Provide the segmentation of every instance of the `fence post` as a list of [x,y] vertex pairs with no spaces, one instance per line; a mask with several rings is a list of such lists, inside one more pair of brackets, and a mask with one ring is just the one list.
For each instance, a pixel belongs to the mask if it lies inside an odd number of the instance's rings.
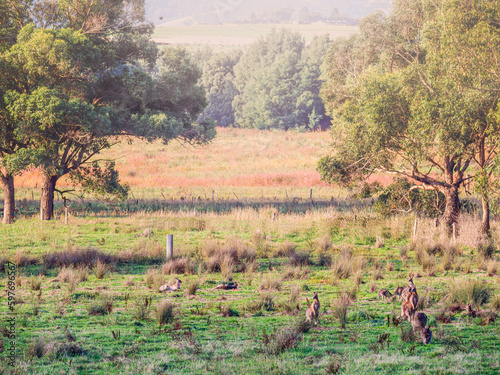
[[172,259],[173,257],[173,235],[169,235],[171,234],[167,235],[167,241],[166,256],[167,260]]

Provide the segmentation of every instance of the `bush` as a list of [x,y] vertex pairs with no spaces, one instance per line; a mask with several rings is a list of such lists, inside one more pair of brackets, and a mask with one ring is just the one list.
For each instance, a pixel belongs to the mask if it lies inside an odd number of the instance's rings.
[[334,316],[338,319],[342,329],[346,328],[348,308],[351,302],[350,298],[347,294],[343,293],[333,302],[334,308]]
[[385,218],[403,211],[407,212],[411,210],[423,216],[438,217],[444,211],[445,199],[444,194],[433,191],[417,189],[410,190],[413,186],[406,178],[396,178],[394,182],[385,188],[383,190],[374,206],[375,211]]

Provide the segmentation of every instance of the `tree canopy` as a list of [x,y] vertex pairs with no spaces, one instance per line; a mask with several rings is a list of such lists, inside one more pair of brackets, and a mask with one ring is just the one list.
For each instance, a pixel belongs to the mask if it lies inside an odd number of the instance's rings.
[[[378,171],[393,173],[410,178],[421,187],[436,189],[444,194],[446,203],[444,213],[445,223],[449,225],[457,221],[459,213],[459,187],[492,163],[497,154],[498,126],[498,82],[495,78],[499,72],[495,58],[489,58],[490,48],[497,54],[500,31],[498,27],[500,5],[499,1],[447,0],[442,2],[397,0],[390,15],[376,14],[365,19],[360,25],[360,33],[348,39],[335,41],[327,56],[327,81],[321,90],[325,103],[333,118],[331,154],[321,159],[317,167],[325,181],[347,184]],[[484,229],[490,229],[487,222]]]
[[196,84],[201,74],[189,59],[186,51],[176,48],[169,48],[159,54],[156,46],[150,39],[152,28],[144,22],[143,0],[83,0],[75,1],[63,0],[56,2],[39,0],[30,2],[28,10],[29,20],[20,30],[15,43],[2,51],[0,72],[4,119],[2,125],[4,133],[3,141],[18,145],[1,154],[5,175],[13,175],[19,171],[8,168],[9,160],[27,155],[24,167],[29,164],[43,168],[41,208],[44,220],[52,217],[54,193],[58,179],[63,175],[72,174],[72,179],[92,188],[104,191],[100,181],[108,181],[111,188],[105,191],[123,197],[127,189],[120,188],[113,163],[105,163],[102,170],[93,158],[101,151],[112,146],[119,135],[140,137],[150,140],[160,139],[166,143],[176,138],[195,143],[207,142],[215,135],[214,124],[209,120],[196,123],[196,119],[206,105],[204,91]]

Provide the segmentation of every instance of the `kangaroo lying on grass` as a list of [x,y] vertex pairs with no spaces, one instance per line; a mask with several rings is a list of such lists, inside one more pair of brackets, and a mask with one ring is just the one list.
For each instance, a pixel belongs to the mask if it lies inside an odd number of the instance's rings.
[[176,282],[172,285],[170,286],[166,284],[163,285],[159,287],[159,292],[174,291],[180,290],[181,286],[182,281],[177,278],[176,277]]
[[320,303],[318,298],[318,294],[316,291],[314,294],[313,301],[309,308],[306,311],[306,322],[308,322],[312,323],[313,318],[315,321],[315,325],[319,324],[318,323],[318,319],[320,307]]
[[420,332],[421,337],[423,344],[429,344],[432,338],[432,331],[431,331],[429,326],[427,326],[427,318],[426,314],[421,312],[418,312],[413,315],[411,321],[414,332]]

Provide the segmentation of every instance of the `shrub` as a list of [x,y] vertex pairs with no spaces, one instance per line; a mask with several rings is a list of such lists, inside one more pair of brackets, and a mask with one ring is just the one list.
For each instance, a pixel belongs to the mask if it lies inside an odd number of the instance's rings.
[[413,186],[406,178],[396,178],[394,182],[382,190],[382,192],[372,208],[383,217],[388,217],[402,211],[407,211],[411,210],[421,215],[433,217],[440,216],[444,209],[445,201],[444,194],[433,191],[417,189],[410,190]]
[[108,314],[106,307],[99,303],[94,303],[88,306],[88,314],[94,316],[102,315],[101,316]]

